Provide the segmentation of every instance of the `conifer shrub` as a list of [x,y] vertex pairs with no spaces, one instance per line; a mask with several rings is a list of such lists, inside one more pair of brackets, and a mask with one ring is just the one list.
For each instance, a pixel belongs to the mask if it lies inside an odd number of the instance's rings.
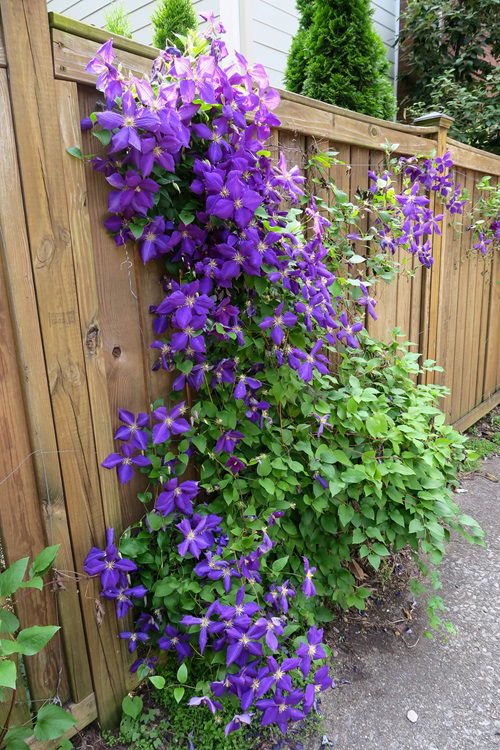
[[111,33],[120,35],[127,38],[132,38],[132,29],[130,19],[125,10],[123,3],[119,2],[115,2],[104,16],[105,22],[103,28]]
[[164,49],[168,43],[177,44],[177,35],[185,36],[189,29],[196,29],[197,25],[196,15],[191,0],[161,0],[155,9],[151,19],[154,27],[153,44],[160,49]]
[[369,115],[386,119],[394,118],[395,101],[390,74],[390,69],[383,42],[374,30],[371,18],[370,0],[329,0],[320,3],[312,1],[306,4],[308,8],[305,15],[302,11],[302,23],[290,53],[285,83],[290,90],[339,106]]

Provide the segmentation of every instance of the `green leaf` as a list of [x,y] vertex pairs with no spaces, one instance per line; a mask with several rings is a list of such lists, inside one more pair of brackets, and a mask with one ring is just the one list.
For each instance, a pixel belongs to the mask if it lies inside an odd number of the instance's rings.
[[30,747],[23,741],[27,739],[32,735],[32,731],[31,727],[14,727],[8,731],[5,737],[5,750],[25,750]]
[[128,695],[123,698],[122,704],[122,709],[123,713],[133,719],[137,719],[141,713],[143,709],[143,699],[139,696],[131,697]]
[[376,570],[380,567],[381,559],[378,555],[374,554],[368,554],[368,559],[373,568]]
[[376,413],[366,418],[366,427],[369,433],[373,437],[379,437],[386,434],[387,430],[387,420],[385,415],[381,413]]
[[188,674],[188,670],[186,664],[184,663],[179,666],[179,667],[177,671],[177,680],[181,683],[186,683]]
[[343,526],[346,527],[349,523],[353,517],[355,513],[354,508],[350,505],[344,505],[342,504],[338,506],[338,512],[339,518]]
[[16,686],[17,670],[15,662],[8,659],[2,659],[0,662],[0,686],[9,688],[14,689]]
[[366,535],[362,529],[358,528],[357,528],[353,530],[352,539],[352,543],[355,544],[360,544],[364,542],[366,538]]
[[62,736],[68,729],[75,725],[76,721],[74,717],[61,707],[53,704],[49,704],[44,706],[39,710],[34,730],[35,739],[45,742]]
[[289,559],[289,556],[285,556],[283,557],[278,559],[273,562],[271,567],[272,567],[273,572],[279,572],[284,569]]
[[424,531],[424,527],[421,521],[420,520],[415,518],[410,522],[409,527],[409,533],[416,533],[422,531]]
[[155,688],[161,690],[165,685],[166,681],[164,677],[159,675],[154,675],[149,677],[149,681],[153,684]]
[[71,146],[73,147],[67,147],[66,150],[67,153],[76,158],[83,161],[83,156],[80,148],[76,146]]
[[58,746],[58,750],[73,750],[73,745],[71,741],[67,739],[64,739]]
[[389,512],[389,517],[399,525],[403,527],[405,527],[405,522],[404,518],[402,514],[399,510],[395,509]]
[[186,209],[183,209],[179,214],[179,220],[187,226],[193,222],[195,218],[195,214],[190,210]]
[[259,484],[265,489],[268,494],[274,494],[275,488],[273,481],[269,478],[267,477],[259,480]]
[[33,655],[41,651],[60,628],[57,626],[34,626],[21,630],[18,635],[16,641],[18,652],[28,656]]
[[54,544],[50,547],[45,547],[34,559],[30,571],[32,575],[36,575],[43,576],[51,569],[57,556],[59,550],[60,544]]
[[29,560],[28,556],[16,561],[7,568],[4,572],[0,574],[0,597],[4,598],[13,594],[18,588],[24,577]]
[[110,143],[112,136],[111,130],[103,129],[99,131],[92,131],[92,134],[100,141],[102,145],[106,146]]
[[11,634],[15,632],[20,626],[19,621],[15,614],[6,609],[0,609],[0,633],[7,633]]
[[19,589],[30,588],[34,588],[41,591],[43,588],[43,579],[37,575],[32,578],[24,582],[19,585]]
[[268,458],[265,458],[259,462],[257,466],[257,474],[262,477],[264,477],[270,474],[272,470],[271,464]]
[[183,687],[175,687],[173,691],[174,698],[177,703],[181,701],[183,697],[185,692],[185,688]]

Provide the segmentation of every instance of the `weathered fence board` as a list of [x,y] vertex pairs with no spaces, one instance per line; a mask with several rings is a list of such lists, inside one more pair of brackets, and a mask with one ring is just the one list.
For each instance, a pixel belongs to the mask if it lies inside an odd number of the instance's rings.
[[[60,695],[70,707],[82,728],[98,714],[101,722],[112,723],[124,692],[130,687],[128,654],[117,638],[116,620],[110,612],[99,626],[96,617],[99,590],[93,581],[78,579],[88,547],[103,542],[105,526],[116,526],[118,532],[138,515],[135,493],[144,485],[139,477],[124,488],[99,463],[112,449],[119,405],[142,412],[160,395],[168,397],[172,374],[150,371],[156,355],[149,305],[160,302],[164,294],[155,264],[144,266],[135,248],[117,248],[103,228],[108,189],[102,176],[66,154],[66,147],[80,145],[84,153],[97,153],[100,147],[89,132],[79,132],[79,120],[100,106],[100,96],[93,87],[94,77],[84,69],[108,33],[53,14],[50,34],[44,0],[0,0],[4,29],[0,31],[0,279],[0,313],[3,337],[0,347],[0,421],[13,425],[1,433],[16,438],[2,446],[0,461],[0,525],[8,560],[25,553],[34,555],[46,541],[62,544],[57,563],[66,590],[39,594],[33,607],[20,598],[16,606],[25,622],[62,622],[62,637],[28,666],[28,683],[34,700]],[[500,401],[499,254],[483,257],[472,251],[467,217],[457,216],[434,243],[435,268],[429,273],[410,255],[399,250],[396,259],[413,272],[377,289],[378,321],[366,320],[370,333],[385,340],[397,325],[425,356],[437,359],[446,371],[426,378],[451,386],[452,394],[444,405],[449,421],[464,429]],[[444,120],[413,127],[382,121],[285,92],[277,113],[283,124],[272,131],[269,146],[274,159],[283,151],[289,164],[303,167],[316,150],[335,150],[341,162],[328,171],[338,187],[351,198],[368,187],[367,169],[383,167],[385,142],[395,144],[398,153],[407,155],[451,151],[458,177],[473,195],[482,175],[500,176],[500,157],[448,140]],[[156,50],[114,36],[119,59],[136,74],[148,73]],[[331,196],[326,184],[314,188],[327,201]],[[22,519],[27,532],[20,544],[16,532]],[[21,702],[16,709],[27,720],[30,711]],[[367,229],[370,217],[363,216],[360,227]]]

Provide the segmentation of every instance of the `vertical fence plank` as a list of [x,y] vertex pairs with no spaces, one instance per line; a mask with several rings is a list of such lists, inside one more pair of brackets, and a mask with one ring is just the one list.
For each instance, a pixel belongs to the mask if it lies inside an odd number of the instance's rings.
[[[10,105],[6,71],[0,71],[0,131],[2,135],[2,147],[0,151],[0,225],[2,229],[5,272],[11,310],[14,324],[22,387],[24,392],[34,465],[40,505],[44,512],[47,540],[50,544],[61,544],[55,566],[62,571],[75,571],[75,566],[68,527],[46,369],[42,343],[26,228]],[[65,579],[64,588],[57,593],[57,605],[61,623],[72,696],[75,701],[80,701],[93,692],[76,581],[72,575]]]
[[[147,344],[143,332],[134,264],[134,248],[130,245],[118,248],[103,226],[107,204],[109,188],[102,174],[87,166],[85,171],[87,203],[91,227],[91,239],[94,250],[95,274],[100,314],[103,356],[105,365],[109,406],[113,427],[118,426],[118,408],[126,408],[134,412],[145,411],[149,403],[145,378],[144,360]],[[144,489],[144,479],[138,475],[132,481],[120,487],[123,522],[127,524],[136,520],[142,511],[135,495]],[[95,91],[86,87],[78,87],[81,118],[95,110],[99,95]],[[88,130],[82,134],[82,150],[86,153],[104,153],[99,143]]]
[[[89,547],[102,543],[105,526],[96,457],[96,447],[88,394],[72,254],[71,239],[60,149],[60,135],[55,108],[56,96],[45,0],[0,0],[5,36],[13,115],[42,334],[51,390],[52,403],[74,554],[77,565],[81,565]],[[106,725],[116,721],[125,687],[125,678],[113,617],[106,617],[98,627],[95,610],[98,583],[89,581],[82,594],[82,604],[97,704],[101,721]]]

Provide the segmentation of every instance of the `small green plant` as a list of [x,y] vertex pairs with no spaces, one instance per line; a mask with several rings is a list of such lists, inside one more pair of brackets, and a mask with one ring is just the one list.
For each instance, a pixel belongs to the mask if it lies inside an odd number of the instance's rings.
[[116,0],[109,10],[104,16],[105,20],[104,29],[114,34],[120,35],[127,38],[132,38],[132,26],[128,15],[125,10],[123,3]]
[[196,15],[193,8],[191,0],[160,0],[154,11],[151,19],[154,27],[153,44],[160,49],[165,49],[168,43],[177,46],[179,42],[178,36],[185,36],[189,30],[196,29],[197,25]]
[[19,590],[26,588],[34,588],[41,590],[43,586],[43,577],[51,568],[56,557],[59,545],[54,545],[41,551],[33,561],[26,578],[29,558],[21,558],[5,569],[0,575],[0,696],[1,702],[8,702],[9,706],[4,724],[0,731],[0,749],[5,750],[28,750],[29,746],[26,741],[33,733],[37,740],[44,742],[56,739],[62,736],[76,722],[71,715],[58,705],[48,703],[39,709],[34,724],[34,728],[25,726],[11,727],[10,722],[17,695],[17,683],[20,666],[19,661],[20,656],[30,657],[40,652],[60,628],[56,626],[32,626],[21,630],[19,621],[13,611],[12,598]]

